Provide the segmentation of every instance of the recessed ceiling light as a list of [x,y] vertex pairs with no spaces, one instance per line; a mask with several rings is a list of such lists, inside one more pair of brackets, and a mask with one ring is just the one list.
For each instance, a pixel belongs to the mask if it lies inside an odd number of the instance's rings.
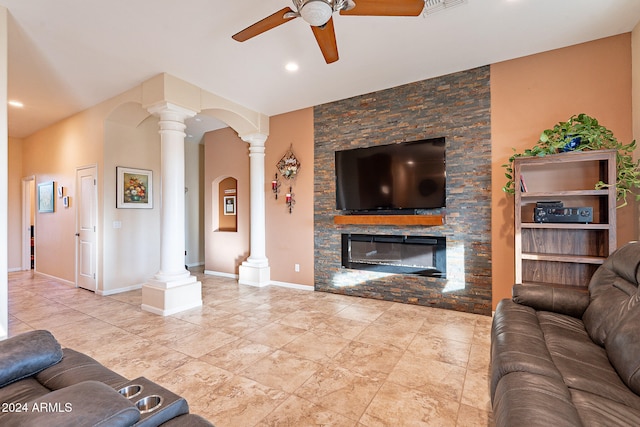
[[10,100],[9,102],[8,100],[8,104],[14,107],[23,108],[24,106],[24,104],[22,102],[14,100]]
[[294,62],[288,62],[285,67],[287,71],[294,72],[298,70],[299,68],[298,64]]

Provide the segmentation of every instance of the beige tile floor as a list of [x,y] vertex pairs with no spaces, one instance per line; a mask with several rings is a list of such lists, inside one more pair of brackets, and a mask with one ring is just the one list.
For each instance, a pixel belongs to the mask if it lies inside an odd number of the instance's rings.
[[9,330],[11,335],[34,329],[49,329],[63,345],[86,353],[129,379],[144,376],[187,398],[192,412],[202,415],[219,427],[256,426],[491,426],[488,378],[490,351],[490,317],[410,305],[277,287],[256,288],[238,285],[235,280],[197,274],[203,285],[203,307],[166,317],[141,311],[141,290],[104,297],[26,272],[9,273]]

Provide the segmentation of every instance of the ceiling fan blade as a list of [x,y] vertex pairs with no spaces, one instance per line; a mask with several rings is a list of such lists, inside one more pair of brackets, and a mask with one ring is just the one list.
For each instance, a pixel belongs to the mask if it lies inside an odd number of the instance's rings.
[[240,42],[243,42],[251,38],[256,36],[296,18],[296,15],[285,17],[288,12],[294,13],[292,9],[287,7],[261,20],[241,31],[232,36],[233,39]]
[[420,15],[425,5],[424,0],[354,0],[356,6],[349,10],[341,10],[339,14],[344,15],[377,16],[416,16]]
[[332,17],[323,27],[311,26],[313,32],[317,42],[321,50],[327,64],[333,63],[339,59],[337,44],[334,27],[333,20]]

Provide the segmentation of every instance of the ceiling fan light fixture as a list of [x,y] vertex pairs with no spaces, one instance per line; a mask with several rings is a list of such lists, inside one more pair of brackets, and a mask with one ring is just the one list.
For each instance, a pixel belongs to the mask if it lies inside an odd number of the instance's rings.
[[333,8],[330,4],[323,0],[310,0],[304,3],[299,11],[301,17],[310,25],[319,27],[325,25],[331,17],[333,12]]

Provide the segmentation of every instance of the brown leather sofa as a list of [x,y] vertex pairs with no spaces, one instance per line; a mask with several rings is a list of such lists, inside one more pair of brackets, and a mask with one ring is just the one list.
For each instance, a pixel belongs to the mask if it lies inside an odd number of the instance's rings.
[[213,426],[209,422],[196,415],[190,414],[186,400],[143,377],[130,381],[105,367],[89,356],[70,349],[63,349],[49,331],[40,330],[25,333],[0,342],[0,425],[7,426],[134,426],[141,427],[164,426]]
[[497,306],[492,326],[491,361],[491,396],[496,426],[640,426],[640,295],[638,285],[640,278],[640,243],[632,242],[618,249],[598,269],[591,280],[587,292],[571,289],[529,285],[514,285],[512,300],[502,300]]

